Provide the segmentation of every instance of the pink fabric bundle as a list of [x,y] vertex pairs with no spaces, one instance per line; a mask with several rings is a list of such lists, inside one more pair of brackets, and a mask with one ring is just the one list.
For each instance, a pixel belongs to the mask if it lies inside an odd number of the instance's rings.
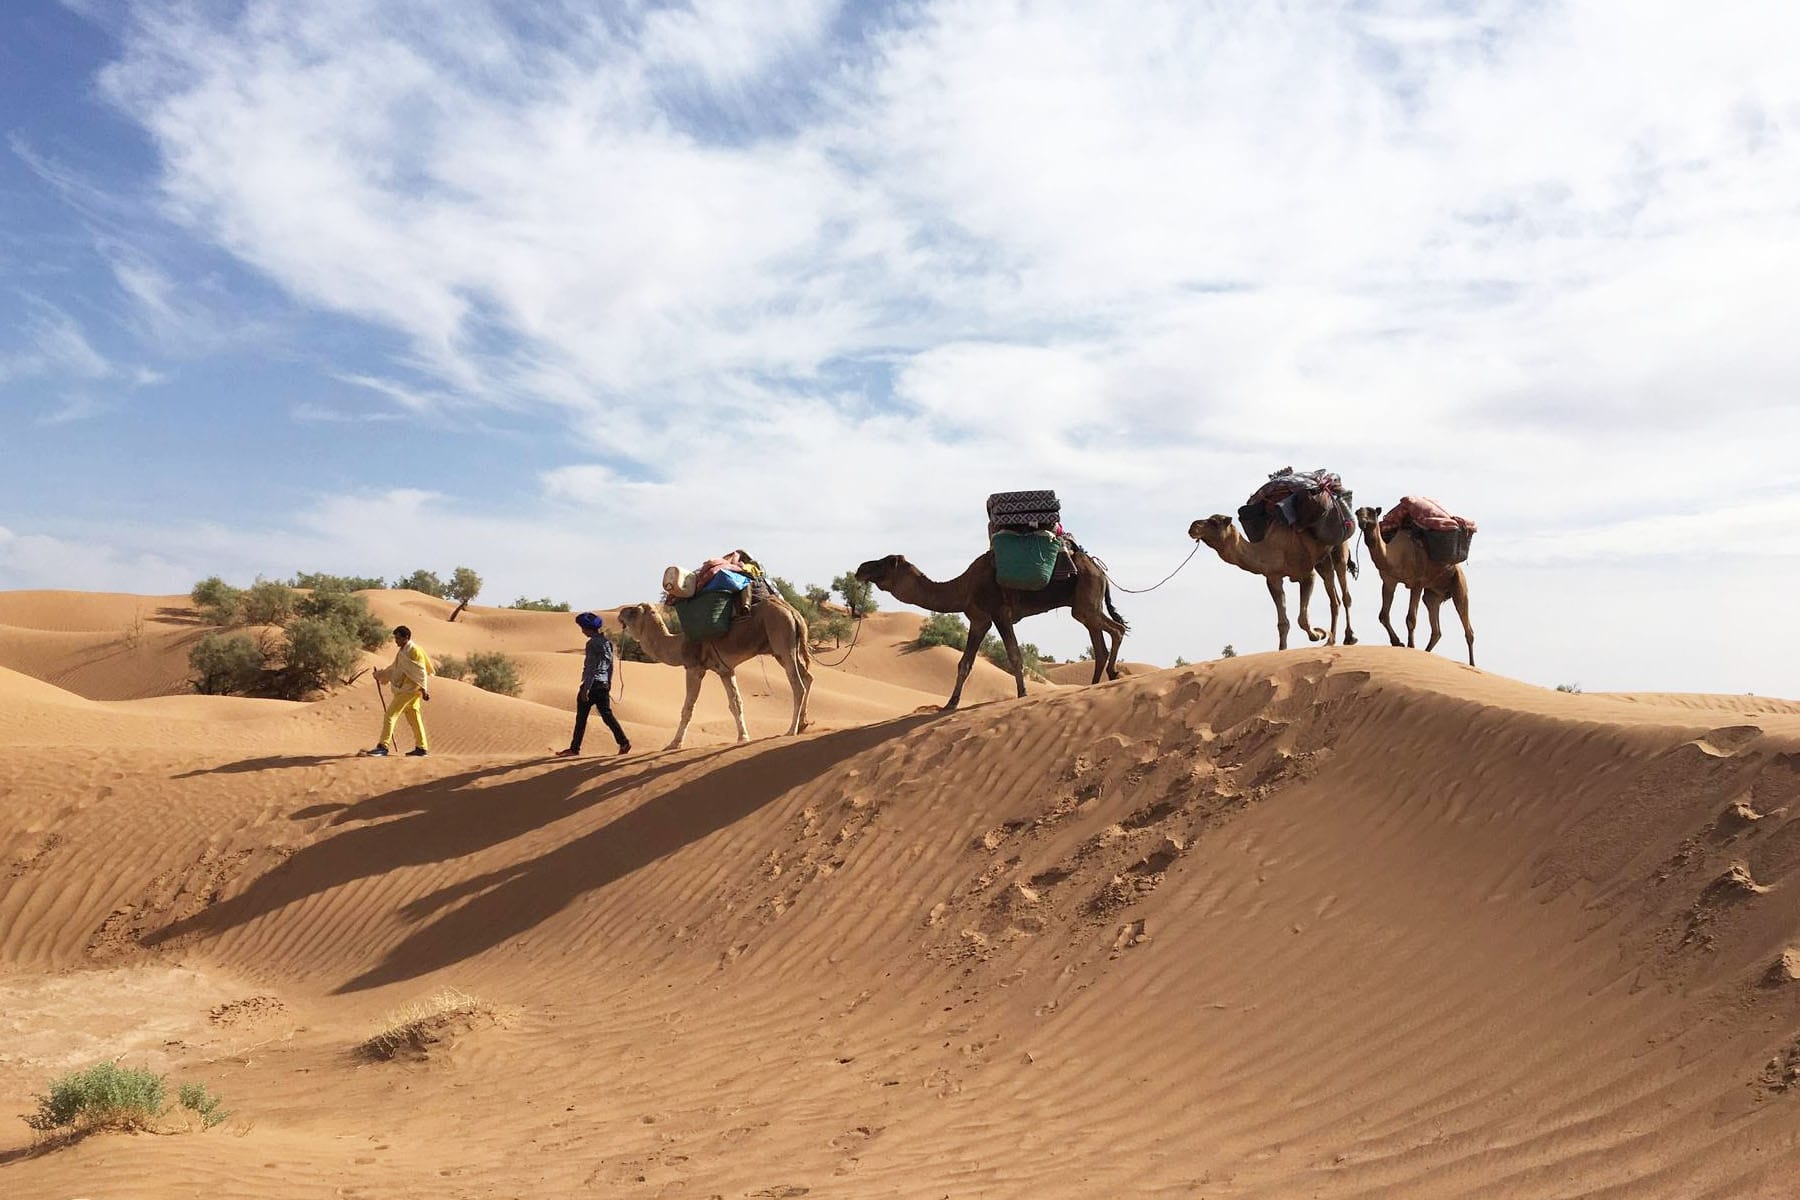
[[1380,528],[1384,536],[1408,526],[1426,530],[1446,530],[1465,529],[1472,533],[1478,530],[1473,521],[1452,514],[1437,502],[1425,497],[1404,496],[1381,517]]

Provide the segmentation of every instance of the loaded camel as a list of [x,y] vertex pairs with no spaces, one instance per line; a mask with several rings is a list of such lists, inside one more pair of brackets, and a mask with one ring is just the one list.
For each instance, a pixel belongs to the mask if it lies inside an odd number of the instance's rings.
[[[1287,649],[1289,627],[1285,596],[1285,581],[1291,579],[1299,582],[1299,624],[1310,640],[1335,645],[1341,592],[1345,645],[1354,645],[1358,641],[1351,626],[1348,545],[1329,545],[1303,531],[1277,522],[1271,523],[1262,541],[1253,543],[1244,538],[1228,515],[1216,515],[1190,523],[1189,536],[1213,549],[1223,561],[1249,572],[1264,576],[1277,613],[1279,649]],[[1308,611],[1315,573],[1323,583],[1330,605],[1331,619],[1329,632],[1310,626]]]
[[1017,620],[1066,607],[1089,632],[1095,665],[1093,682],[1098,684],[1104,672],[1110,679],[1118,679],[1117,655],[1128,626],[1111,602],[1109,583],[1102,568],[1080,549],[1070,550],[1076,576],[1054,581],[1040,591],[1020,591],[999,586],[993,552],[980,555],[962,574],[948,581],[934,581],[897,553],[860,564],[855,573],[857,580],[871,583],[905,603],[937,612],[964,614],[969,626],[967,641],[958,669],[955,686],[943,710],[954,711],[979,649],[991,627],[996,629],[1006,650],[1020,698],[1026,694],[1023,664],[1013,627]]
[[794,712],[788,735],[802,731],[812,678],[805,620],[780,598],[772,595],[733,621],[727,633],[713,640],[697,643],[670,631],[654,605],[632,604],[619,609],[619,621],[654,661],[686,669],[686,693],[678,727],[667,749],[679,749],[683,743],[705,674],[710,670],[720,676],[736,724],[739,744],[750,741],[734,668],[762,654],[776,657],[786,671],[794,697]]
[[1467,580],[1461,564],[1440,563],[1430,558],[1421,539],[1402,529],[1389,541],[1384,538],[1379,525],[1381,510],[1376,507],[1357,508],[1355,516],[1383,585],[1380,619],[1395,647],[1403,644],[1390,621],[1390,608],[1398,586],[1409,587],[1406,646],[1413,648],[1420,597],[1425,598],[1431,633],[1425,651],[1430,652],[1441,638],[1440,609],[1446,598],[1453,602],[1464,629],[1470,666],[1474,666],[1474,634],[1470,618]]

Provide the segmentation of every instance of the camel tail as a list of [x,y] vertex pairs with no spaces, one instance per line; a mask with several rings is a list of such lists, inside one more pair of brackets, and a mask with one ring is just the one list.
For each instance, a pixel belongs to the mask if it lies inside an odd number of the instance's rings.
[[1113,604],[1111,593],[1110,583],[1109,581],[1103,592],[1103,601],[1109,616],[1120,625],[1123,630],[1129,632],[1129,625]]

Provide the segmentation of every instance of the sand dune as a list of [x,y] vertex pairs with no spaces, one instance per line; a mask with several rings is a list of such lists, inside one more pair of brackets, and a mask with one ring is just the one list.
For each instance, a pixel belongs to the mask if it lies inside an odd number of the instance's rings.
[[[109,1055],[211,1083],[239,1114],[206,1135],[97,1137],[36,1151],[23,1124],[0,1128],[0,1175],[8,1195],[550,1196],[1789,1197],[1800,1150],[1800,949],[1789,891],[1800,884],[1800,706],[1752,697],[1563,695],[1389,647],[1296,649],[936,712],[955,663],[908,650],[900,613],[870,621],[845,669],[821,672],[818,731],[667,753],[548,762],[529,751],[568,733],[554,692],[569,657],[566,617],[474,609],[452,627],[410,600],[377,597],[386,620],[406,611],[434,651],[504,648],[527,661],[527,699],[445,683],[430,712],[444,752],[426,760],[356,760],[338,752],[367,738],[370,703],[353,689],[308,706],[197,697],[99,701],[13,670],[0,671],[0,1093],[18,1113],[51,1074]],[[389,1010],[448,984],[492,1002],[413,1056],[373,1063],[354,1052]],[[667,734],[678,673],[631,666],[621,709],[637,737]],[[751,720],[772,733],[788,700],[774,671]]]

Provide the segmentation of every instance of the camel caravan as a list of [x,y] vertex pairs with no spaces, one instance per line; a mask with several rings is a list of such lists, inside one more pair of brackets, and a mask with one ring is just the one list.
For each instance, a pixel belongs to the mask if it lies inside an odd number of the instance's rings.
[[[1187,534],[1231,565],[1264,578],[1276,610],[1279,649],[1288,647],[1287,581],[1299,585],[1298,622],[1310,640],[1336,645],[1341,611],[1344,645],[1358,642],[1351,624],[1350,580],[1360,573],[1352,552],[1359,531],[1382,582],[1381,622],[1394,646],[1414,646],[1419,604],[1425,602],[1430,626],[1428,653],[1441,640],[1440,607],[1449,599],[1462,622],[1471,667],[1474,663],[1474,639],[1464,567],[1476,525],[1426,498],[1406,496],[1388,510],[1353,507],[1353,493],[1329,470],[1298,472],[1286,466],[1271,475],[1232,516],[1220,514],[1191,522]],[[1092,683],[1119,678],[1118,654],[1128,626],[1112,602],[1112,583],[1102,562],[1086,552],[1062,527],[1060,501],[1052,490],[997,492],[987,498],[988,549],[952,580],[933,580],[899,553],[861,563],[853,574],[906,604],[965,617],[969,630],[945,712],[955,711],[983,641],[994,631],[1004,647],[1019,696],[1026,696],[1025,667],[1014,626],[1024,618],[1066,608],[1088,632],[1094,666]],[[671,749],[682,747],[703,680],[709,671],[720,676],[741,743],[749,740],[735,668],[760,655],[774,656],[786,671],[795,701],[788,734],[803,731],[812,676],[806,620],[773,589],[757,560],[740,548],[688,572],[673,566],[664,573],[662,604],[675,614],[678,630],[672,630],[656,604],[632,604],[619,609],[619,621],[651,659],[686,671],[686,693]],[[1331,611],[1328,628],[1313,627],[1308,614],[1315,579],[1322,584]],[[1393,600],[1401,585],[1409,589],[1406,641],[1402,642],[1389,618]]]

